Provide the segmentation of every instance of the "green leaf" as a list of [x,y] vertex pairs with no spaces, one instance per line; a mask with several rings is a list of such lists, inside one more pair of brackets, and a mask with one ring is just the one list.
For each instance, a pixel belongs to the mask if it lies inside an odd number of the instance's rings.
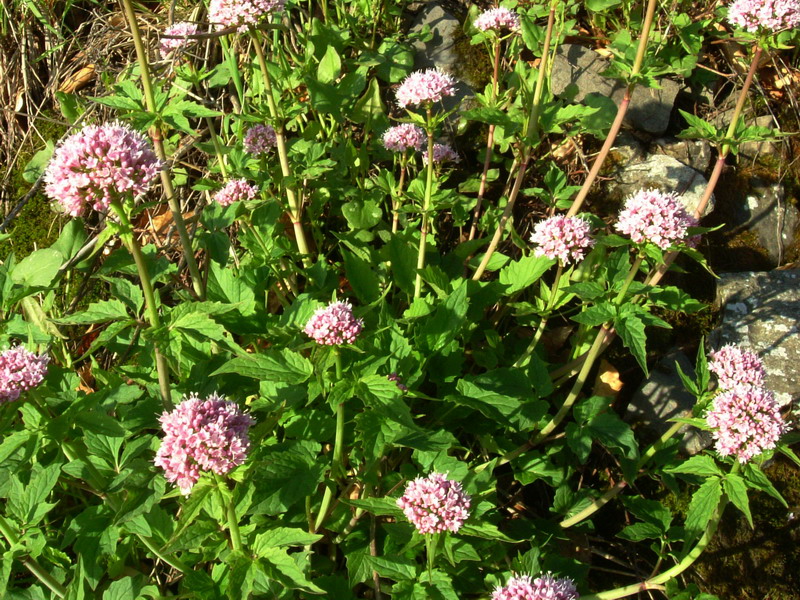
[[743,471],[744,477],[749,487],[757,489],[768,494],[780,502],[784,507],[788,508],[787,502],[757,465],[753,463],[744,464]]
[[332,84],[338,78],[341,72],[341,60],[335,46],[328,46],[319,64],[317,71],[317,78],[321,83]]
[[689,537],[693,539],[698,537],[703,533],[714,514],[719,504],[722,493],[722,487],[719,478],[713,477],[708,479],[697,489],[693,495],[687,515],[685,524],[685,528]]
[[717,465],[714,459],[707,455],[695,455],[679,465],[665,469],[667,472],[674,473],[693,474],[703,476],[722,476],[723,472]]
[[[262,549],[260,556],[261,559],[273,566],[276,577],[281,583],[292,589],[299,589],[316,594],[325,594],[323,590],[309,580],[305,573],[300,569],[294,559],[283,548],[267,547]],[[307,561],[306,565],[311,565]]]
[[647,539],[657,539],[661,538],[663,532],[656,526],[650,523],[638,522],[624,528],[618,535],[616,536],[626,540],[637,542]]
[[259,557],[263,548],[281,548],[285,547],[310,545],[322,539],[323,535],[309,533],[302,529],[286,527],[277,527],[264,533],[257,535],[252,547],[254,553]]
[[396,83],[412,71],[414,63],[414,52],[407,44],[393,39],[385,39],[380,45],[377,50],[378,59],[382,61],[376,68],[376,72],[377,76],[387,83]]
[[458,286],[450,295],[436,310],[431,318],[426,319],[425,323],[416,337],[428,351],[434,352],[442,348],[457,336],[465,321],[469,300],[467,293],[467,282],[462,280]]
[[373,130],[378,126],[382,126],[385,121],[385,108],[381,98],[381,92],[377,78],[372,78],[364,94],[359,98],[354,107],[352,113],[348,115],[351,120],[357,123],[364,123],[369,125],[368,129]]
[[35,153],[25,166],[23,173],[23,179],[27,182],[32,184],[36,182],[43,173],[52,156],[54,149],[54,142],[48,141],[45,148]]
[[56,322],[63,324],[91,324],[128,319],[129,317],[126,307],[120,300],[113,299],[111,300],[103,300],[90,304],[87,309],[79,313],[56,320]]
[[518,292],[525,289],[538,280],[556,261],[543,256],[539,257],[533,256],[528,256],[512,262],[501,269],[499,277],[500,283],[507,286],[506,293],[511,294]]
[[617,314],[617,310],[616,306],[610,303],[604,303],[590,306],[577,315],[573,316],[572,320],[585,325],[592,327],[603,324],[614,319]]
[[27,289],[48,287],[54,280],[62,263],[62,257],[60,251],[50,248],[45,248],[33,252],[14,267],[11,273],[11,278],[13,282]]
[[383,498],[371,498],[347,500],[343,500],[344,503],[363,509],[370,513],[377,516],[389,516],[401,519],[404,515],[403,510],[398,507],[394,498],[385,497]]
[[349,282],[356,296],[362,304],[369,305],[380,297],[380,286],[378,278],[370,263],[353,253],[342,250],[345,272]]
[[593,12],[604,12],[611,8],[612,8],[621,4],[622,0],[587,0],[585,4],[587,9]]
[[292,506],[304,500],[306,496],[314,493],[328,465],[323,464],[317,460],[317,451],[309,446],[318,448],[318,444],[291,443],[273,447],[263,456],[263,463],[259,463],[253,471],[252,483],[255,488],[253,495],[251,513],[275,515],[282,513]]
[[641,318],[634,311],[629,309],[630,304],[621,308],[619,314],[614,320],[614,326],[619,334],[624,346],[631,351],[647,377],[648,373],[646,356],[646,342],[645,325]]
[[416,563],[410,559],[399,555],[377,556],[368,556],[366,558],[368,564],[383,577],[387,577],[396,581],[411,580],[416,579]]
[[730,472],[723,481],[723,487],[726,494],[730,500],[737,508],[743,512],[752,529],[754,526],[750,510],[747,490],[747,486],[743,478]]
[[313,373],[313,366],[307,359],[298,354],[287,349],[280,351],[268,349],[256,354],[234,358],[212,373],[211,377],[221,374],[233,373],[246,377],[262,380],[269,380],[293,384],[298,384],[307,381]]
[[9,434],[5,434],[2,441],[0,444],[0,465],[4,464],[6,460],[18,450],[24,444],[35,435],[32,431],[24,430],[22,431],[16,431]]
[[459,530],[459,534],[491,540],[513,543],[519,542],[511,538],[498,530],[496,526],[486,521],[482,521],[478,523],[465,523]]

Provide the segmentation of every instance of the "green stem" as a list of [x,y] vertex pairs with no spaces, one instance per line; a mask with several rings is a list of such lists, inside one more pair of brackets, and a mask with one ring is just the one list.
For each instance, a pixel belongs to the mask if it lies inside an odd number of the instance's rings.
[[[239,524],[232,492],[227,487],[222,477],[215,473],[214,475],[220,500],[225,511],[233,551],[242,550],[242,545],[241,536],[239,528]],[[226,495],[229,498],[226,500]]]
[[642,582],[590,595],[581,596],[579,600],[614,600],[636,594],[649,589],[655,589],[687,570],[700,556],[713,538],[727,503],[727,498],[723,498],[718,507],[716,516],[709,522],[704,533],[695,546],[677,565],[659,575],[650,578]]
[[[26,557],[20,560],[24,566],[43,584],[53,592],[58,597],[63,599],[66,595],[66,590],[63,585],[59,582],[33,558]],[[19,539],[14,531],[4,517],[0,515],[0,532],[6,539],[11,547],[19,544]]]
[[587,177],[568,211],[566,216],[573,216],[578,213],[611,150],[622,125],[625,116],[629,107],[633,91],[635,87],[634,79],[639,73],[645,57],[647,46],[657,4],[657,0],[648,0],[642,30],[636,55],[630,77],[631,81],[627,87],[623,98],[619,105],[617,113],[604,143],[594,161]]
[[422,279],[421,272],[425,265],[425,256],[426,246],[429,224],[429,217],[432,193],[434,164],[434,134],[432,120],[432,109],[429,103],[427,109],[426,130],[428,138],[428,161],[426,175],[426,184],[424,196],[417,265],[417,271],[415,281],[414,299],[421,297]]
[[[477,228],[480,217],[482,204],[487,186],[488,171],[490,166],[493,152],[495,125],[490,123],[488,130],[484,164],[475,208],[473,212],[472,222],[468,238],[468,240],[474,239],[477,232]],[[498,89],[499,68],[500,56],[500,38],[496,35],[493,47],[493,56],[494,54],[492,85],[491,103],[493,107],[496,100]]]
[[557,270],[554,281],[552,285],[547,303],[541,320],[531,342],[524,352],[513,365],[514,368],[519,368],[525,365],[535,350],[539,342],[545,328],[548,319],[556,298],[563,270],[563,264],[559,260]]
[[425,534],[426,548],[427,564],[429,579],[432,583],[432,574],[435,564],[436,556],[438,549],[441,533]]
[[401,157],[401,168],[399,180],[395,192],[395,196],[392,200],[393,210],[392,233],[397,233],[399,226],[399,210],[401,206],[401,197],[405,181],[407,167],[408,157],[407,151],[404,151]]
[[[164,167],[160,171],[161,182],[181,243],[185,260],[189,268],[193,289],[200,300],[205,300],[205,291],[203,287],[203,281],[195,258],[191,240],[188,234],[179,204],[176,198],[173,184],[169,171]],[[130,0],[121,0],[130,27],[140,69],[143,90],[148,112],[156,115],[157,111],[154,93],[149,71],[148,56],[143,43],[136,19],[135,13]],[[150,133],[157,157],[162,163],[166,163],[166,154],[160,132],[157,125],[151,128]]]
[[[524,144],[538,140],[538,121],[541,108],[541,99],[544,87],[544,83],[549,67],[550,46],[555,18],[556,2],[551,2],[544,44],[534,93],[525,135]],[[521,188],[526,170],[532,154],[532,146],[525,145],[521,153],[519,169],[506,206],[488,248],[472,278],[476,281],[480,280],[501,239],[512,213],[516,198]]]
[[[159,328],[161,324],[152,283],[145,260],[138,242],[135,237],[131,223],[122,204],[119,200],[113,200],[110,206],[120,220],[123,230],[120,237],[130,252],[134,259],[139,276],[150,324],[155,329]],[[172,408],[168,366],[166,360],[157,347],[154,345],[155,360],[161,398],[164,406],[168,410]]]
[[[344,459],[344,441],[345,407],[344,402],[337,404],[336,413],[336,424],[332,463],[330,475],[330,484],[326,486],[316,523],[312,532],[318,531],[326,519],[332,503],[334,491],[338,489],[338,480],[345,478]],[[342,364],[340,347],[334,346],[334,352],[336,375],[336,381],[340,381],[342,377]]]
[[304,230],[301,223],[302,213],[302,206],[294,189],[288,180],[291,176],[291,170],[289,164],[285,136],[284,124],[278,110],[274,97],[272,83],[259,35],[255,29],[251,27],[250,32],[264,81],[265,93],[270,114],[275,124],[276,144],[282,174],[285,181],[284,186],[289,207],[289,214],[291,218],[296,240],[296,245],[305,265],[310,266],[309,250]]

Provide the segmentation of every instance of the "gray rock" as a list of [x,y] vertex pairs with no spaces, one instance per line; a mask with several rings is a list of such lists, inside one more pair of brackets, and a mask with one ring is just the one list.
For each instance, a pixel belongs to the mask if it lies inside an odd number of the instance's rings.
[[[551,89],[556,96],[570,94],[574,102],[581,102],[589,93],[596,93],[609,97],[618,104],[624,95],[626,85],[621,81],[602,76],[609,66],[609,62],[592,50],[583,46],[574,44],[564,44],[559,47],[554,61],[551,79]],[[676,96],[680,88],[678,84],[668,79],[660,79],[661,89],[645,88],[639,85],[635,88],[626,117],[626,122],[636,129],[655,134],[662,134],[667,128]]]
[[665,154],[704,174],[710,165],[711,157],[711,146],[706,140],[683,140],[672,138],[659,138],[654,141],[654,150],[658,153]]
[[[673,424],[668,420],[675,417],[689,416],[696,402],[696,398],[684,388],[675,365],[676,361],[687,375],[694,372],[694,365],[680,350],[673,350],[661,359],[651,371],[649,377],[634,395],[629,405],[626,420],[633,423],[640,423],[662,436]],[[712,438],[710,433],[687,426],[681,428],[675,438],[681,439],[681,450],[693,456],[710,445]]]
[[722,324],[710,337],[710,343],[714,349],[730,343],[750,349],[762,358],[767,372],[766,386],[773,391],[782,407],[800,399],[800,336],[798,332],[798,320],[800,316],[800,270],[776,270],[767,272],[750,272],[721,274],[717,287],[716,301],[722,309]]
[[[438,68],[444,72],[456,76],[461,59],[456,49],[456,41],[461,29],[461,24],[456,17],[436,2],[431,2],[426,5],[415,18],[410,28],[410,33],[415,34],[421,33],[426,25],[430,27],[431,39],[426,42],[415,41],[413,45],[415,53],[415,70]],[[466,98],[474,95],[473,91],[464,83],[459,81],[456,87],[456,96],[445,98],[442,103],[446,111],[459,105]]]
[[769,183],[757,177],[750,178],[748,192],[737,198],[733,215],[738,230],[749,230],[756,234],[760,244],[766,251],[773,266],[777,267],[782,264],[786,249],[793,244],[800,220],[797,207],[784,201],[784,187],[779,183]]
[[[670,156],[664,155],[651,155],[641,162],[624,163],[620,164],[608,189],[609,193],[621,195],[627,197],[644,188],[655,188],[665,191],[675,191],[690,214],[694,212],[698,205],[706,188],[707,181],[701,173]],[[702,216],[706,216],[714,209],[714,197],[712,196]]]

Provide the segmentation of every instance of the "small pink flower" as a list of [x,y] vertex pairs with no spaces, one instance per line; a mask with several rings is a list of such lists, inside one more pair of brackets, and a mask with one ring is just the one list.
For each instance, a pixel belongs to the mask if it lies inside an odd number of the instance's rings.
[[756,353],[729,344],[710,354],[711,360],[708,364],[708,369],[717,376],[720,388],[727,389],[739,384],[763,386],[766,373],[763,363]]
[[706,423],[714,429],[715,448],[721,456],[734,455],[742,464],[766,450],[775,448],[777,441],[788,429],[780,414],[780,409],[772,392],[760,387],[748,385],[737,385],[716,396],[711,408],[706,415]]
[[254,199],[258,195],[258,190],[255,186],[250,184],[244,179],[234,179],[229,181],[219,190],[214,194],[213,199],[222,206],[228,206],[238,201]]
[[520,18],[516,13],[506,8],[501,7],[490,9],[485,11],[475,19],[474,24],[476,28],[482,31],[494,30],[499,31],[505,29],[515,32],[520,30]]
[[252,127],[248,130],[243,141],[245,151],[253,155],[265,154],[277,146],[277,137],[274,128],[270,125],[264,125],[260,124]]
[[319,344],[326,345],[333,345],[352,344],[363,329],[363,321],[354,317],[352,311],[352,305],[348,302],[337,301],[330,304],[326,307],[318,309],[307,323],[304,329],[305,333],[312,338]]
[[588,249],[594,246],[595,242],[591,237],[591,227],[587,221],[579,217],[554,216],[540,222],[535,226],[530,241],[538,246],[534,252],[535,256],[545,256],[551,259],[558,259],[565,265],[582,261]]
[[[160,54],[162,59],[166,59],[174,51],[181,51],[194,42],[193,39],[185,37],[181,39],[180,38],[162,37],[160,41]],[[198,29],[196,24],[188,22],[179,22],[164,30],[164,35],[171,36],[182,36],[193,35],[197,33]]]
[[455,92],[455,79],[437,69],[428,69],[423,71],[417,71],[408,75],[399,87],[396,93],[397,101],[400,107],[438,102],[447,96],[453,96]]
[[529,575],[516,575],[511,577],[506,586],[498,586],[494,591],[491,600],[577,600],[579,596],[574,582],[569,578],[556,578],[549,573],[533,580]]
[[250,26],[256,26],[260,20],[272,13],[282,11],[286,0],[211,0],[209,4],[208,18],[211,23],[221,25],[225,27],[237,27],[239,32],[246,32]]
[[800,23],[800,2],[796,0],[736,0],[729,6],[728,19],[733,25],[751,32],[756,32],[760,29],[776,32],[797,27]]
[[192,394],[170,412],[164,412],[159,419],[165,434],[155,458],[155,465],[164,469],[167,480],[177,484],[183,494],[188,495],[200,476],[200,471],[212,471],[221,476],[244,463],[250,446],[249,429],[254,423],[253,419],[241,410],[235,402],[226,401],[224,397],[213,394],[202,401],[197,394]]
[[46,375],[49,356],[45,355],[37,355],[18,345],[0,353],[0,404],[17,400],[23,391],[29,390],[39,385]]
[[642,189],[628,199],[619,215],[616,229],[622,233],[627,234],[636,243],[650,242],[664,249],[687,241],[687,231],[689,227],[695,227],[697,223],[696,219],[688,214],[685,208],[677,198],[677,193],[664,193],[654,189],[646,190]]
[[[433,148],[434,164],[441,164],[448,161],[458,163],[459,161],[459,157],[455,150],[450,145],[435,143]],[[427,165],[428,161],[428,152],[426,148],[423,152],[423,164]]]
[[410,123],[405,123],[391,127],[384,132],[382,139],[383,144],[386,149],[395,152],[403,152],[410,149],[415,150],[421,150],[427,140],[427,136],[424,130],[417,126]]
[[470,496],[463,492],[461,484],[455,481],[449,480],[444,475],[434,472],[425,478],[418,478],[407,483],[404,493],[396,502],[398,507],[402,508],[405,515],[421,534],[438,533],[446,530],[455,533],[461,528],[464,522],[468,517],[471,504]]
[[89,206],[99,211],[107,210],[112,200],[118,199],[127,194],[139,195],[147,191],[153,179],[159,172],[161,165],[149,144],[141,134],[122,124],[116,122],[104,125],[89,125],[66,138],[56,149],[45,171],[45,192],[52,199],[58,202],[68,215],[80,217]]

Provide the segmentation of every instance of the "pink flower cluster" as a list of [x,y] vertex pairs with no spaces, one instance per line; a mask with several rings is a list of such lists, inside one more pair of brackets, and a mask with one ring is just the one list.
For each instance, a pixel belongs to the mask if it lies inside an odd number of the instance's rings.
[[274,128],[270,125],[265,125],[259,124],[250,128],[245,135],[243,142],[245,151],[253,155],[265,154],[277,146],[277,137]]
[[437,69],[428,69],[423,71],[417,71],[407,76],[403,81],[396,92],[397,102],[400,107],[405,107],[427,103],[433,103],[441,101],[445,96],[453,96],[455,92],[455,79]]
[[255,26],[265,16],[283,9],[286,0],[211,0],[208,11],[209,22],[227,27],[237,27],[239,32],[246,32],[250,26]]
[[423,129],[410,123],[404,123],[399,125],[391,127],[385,131],[382,137],[383,144],[386,149],[395,152],[403,152],[410,149],[415,150],[421,150],[426,142],[427,136]]
[[746,385],[763,386],[766,373],[763,363],[756,353],[729,344],[710,354],[711,360],[708,364],[708,369],[717,376],[721,389],[729,389],[739,384]]
[[490,9],[485,11],[475,19],[474,24],[476,28],[482,31],[494,30],[499,31],[505,29],[515,32],[520,30],[520,18],[516,13],[506,8],[501,7]]
[[545,256],[551,259],[558,259],[564,265],[579,261],[583,259],[588,249],[594,246],[595,242],[591,237],[591,227],[587,221],[579,217],[554,216],[544,220],[535,225],[530,241],[538,246],[534,252],[535,256]]
[[530,576],[524,575],[512,577],[505,586],[498,586],[494,591],[491,600],[577,600],[579,596],[574,582],[569,578],[556,578],[549,573],[532,580]]
[[464,522],[468,517],[471,504],[470,496],[463,492],[461,483],[447,479],[445,475],[434,472],[425,478],[420,477],[407,483],[404,493],[397,501],[397,506],[401,508],[406,516],[421,534],[439,533],[446,530],[455,533],[461,528]]
[[646,190],[642,189],[627,200],[624,207],[619,215],[616,229],[622,233],[627,234],[636,243],[650,242],[664,249],[683,242],[687,242],[687,228],[697,226],[697,220],[689,215],[675,193],[664,193],[654,189]]
[[734,455],[742,464],[766,450],[775,448],[777,442],[787,428],[780,414],[780,409],[772,392],[757,386],[738,384],[715,397],[711,408],[706,415],[706,423],[714,429],[715,448],[721,456]]
[[229,181],[219,190],[214,194],[213,199],[222,206],[228,206],[238,201],[254,199],[258,195],[258,190],[255,186],[250,184],[244,179],[234,179]]
[[0,353],[0,403],[16,401],[20,396],[22,391],[26,391],[39,385],[46,375],[49,356],[45,355],[37,355],[28,351],[22,346],[15,346]]
[[[459,162],[459,157],[455,150],[450,145],[446,144],[435,143],[433,149],[434,164],[441,164],[445,162]],[[428,152],[426,148],[423,152],[423,164],[428,165]]]
[[319,344],[326,345],[340,345],[354,342],[363,329],[363,321],[354,317],[352,311],[352,305],[348,302],[337,301],[330,304],[326,307],[318,309],[307,323],[304,329],[305,333],[312,338]]
[[48,196],[59,203],[67,214],[76,217],[83,215],[87,205],[99,211],[107,210],[111,201],[127,194],[139,195],[147,191],[152,180],[158,173],[161,165],[149,144],[141,134],[120,123],[90,125],[68,137],[57,147],[45,172],[45,191]]
[[734,25],[751,32],[755,32],[762,29],[774,32],[797,27],[800,23],[800,2],[796,0],[736,0],[729,6],[728,20]]
[[[181,38],[162,37],[160,41],[160,54],[162,59],[166,59],[174,51],[182,51],[195,40],[185,37]],[[182,36],[193,35],[197,33],[198,29],[196,24],[188,22],[179,22],[165,29],[164,35],[171,36]]]
[[226,474],[235,467],[244,463],[250,446],[249,429],[255,422],[233,402],[226,401],[224,397],[214,394],[202,401],[197,394],[192,394],[170,412],[164,412],[159,419],[165,434],[155,458],[155,465],[164,469],[167,480],[177,484],[183,494],[188,495],[200,476],[200,471],[211,471],[220,475]]

